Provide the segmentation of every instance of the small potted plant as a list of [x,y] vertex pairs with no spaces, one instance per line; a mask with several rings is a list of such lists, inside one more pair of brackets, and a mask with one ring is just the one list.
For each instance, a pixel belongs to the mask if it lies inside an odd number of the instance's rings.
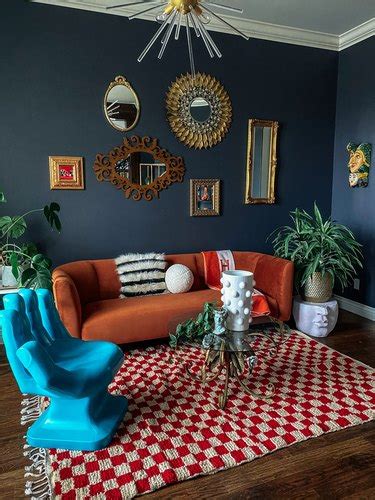
[[276,229],[271,235],[275,255],[293,261],[296,269],[296,287],[299,292],[300,286],[304,288],[303,297],[310,302],[326,302],[331,298],[333,287],[337,281],[342,289],[346,288],[356,274],[357,269],[362,267],[362,255],[361,246],[356,240],[352,232],[347,227],[334,221],[330,218],[324,221],[315,202],[312,215],[298,208],[290,213],[293,224]]
[[[7,287],[20,285],[20,286],[32,288],[51,288],[51,260],[46,256],[39,252],[35,244],[31,243],[18,243],[18,239],[23,236],[27,228],[26,218],[36,213],[43,213],[50,226],[60,232],[61,228],[61,223],[58,216],[61,207],[56,203],[53,202],[45,207],[32,210],[18,216],[10,216],[6,215],[0,217],[0,253],[2,269],[2,285]],[[0,202],[6,202],[4,193],[0,191]]]

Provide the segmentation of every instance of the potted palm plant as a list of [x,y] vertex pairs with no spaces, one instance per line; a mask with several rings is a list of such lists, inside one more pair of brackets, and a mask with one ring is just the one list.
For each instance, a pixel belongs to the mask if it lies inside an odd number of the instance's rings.
[[362,255],[361,246],[356,240],[352,232],[347,227],[334,221],[330,218],[324,221],[315,202],[312,215],[298,208],[290,213],[293,224],[276,229],[271,235],[275,255],[294,261],[296,272],[296,288],[304,287],[304,299],[310,302],[326,302],[331,298],[333,286],[337,283],[344,289],[349,284],[356,274],[356,270],[362,266]]
[[[18,239],[23,236],[27,228],[26,218],[36,213],[42,213],[51,227],[56,229],[59,232],[61,228],[61,223],[58,216],[61,207],[56,203],[53,202],[45,207],[28,211],[21,215],[12,216],[6,215],[0,217],[0,255],[2,263],[2,282],[3,286],[15,286],[18,284],[23,287],[36,288],[51,288],[51,270],[52,264],[50,259],[39,251],[35,244],[31,243],[18,243]],[[6,202],[4,193],[0,191],[0,203]]]

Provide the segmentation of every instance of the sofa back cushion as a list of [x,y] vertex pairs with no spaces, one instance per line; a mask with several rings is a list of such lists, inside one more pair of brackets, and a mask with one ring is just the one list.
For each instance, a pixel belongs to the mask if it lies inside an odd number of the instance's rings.
[[[75,283],[81,302],[85,304],[99,300],[115,299],[119,297],[121,284],[117,273],[114,259],[102,259],[96,260],[74,262],[60,266],[59,269],[68,273]],[[188,267],[192,272],[194,276],[194,281],[191,291],[201,290],[207,288],[205,284],[203,257],[201,253],[189,253],[187,254],[176,254],[166,255],[166,260],[169,267],[174,264],[182,264]],[[246,269],[254,272],[258,261],[262,256],[262,254],[251,252],[234,252],[235,265],[237,269]]]

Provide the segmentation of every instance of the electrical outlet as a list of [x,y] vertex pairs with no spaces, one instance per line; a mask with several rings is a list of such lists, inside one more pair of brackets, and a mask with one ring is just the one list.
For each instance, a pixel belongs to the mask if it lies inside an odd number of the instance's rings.
[[360,280],[357,278],[355,278],[353,282],[353,286],[355,290],[359,290],[360,288]]

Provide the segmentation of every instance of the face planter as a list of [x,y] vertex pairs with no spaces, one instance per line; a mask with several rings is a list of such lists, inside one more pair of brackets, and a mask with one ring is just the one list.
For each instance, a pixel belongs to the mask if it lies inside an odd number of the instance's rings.
[[371,154],[372,148],[371,144],[367,143],[357,144],[350,142],[347,146],[347,150],[349,153],[349,160],[348,164],[349,172],[349,183],[350,187],[367,187],[368,183],[369,170],[371,161]]
[[299,299],[294,299],[293,313],[296,323],[297,329],[314,337],[326,337],[334,328],[336,324],[338,316],[338,308],[337,301],[333,300],[319,304],[305,302]]

